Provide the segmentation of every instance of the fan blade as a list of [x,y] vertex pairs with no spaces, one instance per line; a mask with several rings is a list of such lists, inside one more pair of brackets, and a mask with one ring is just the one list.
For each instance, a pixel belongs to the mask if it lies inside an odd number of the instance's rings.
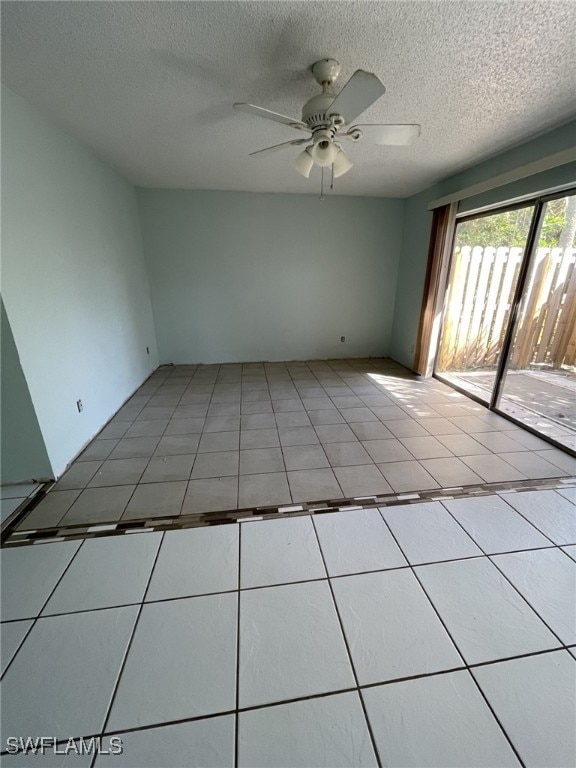
[[420,135],[421,126],[417,124],[372,124],[370,125],[356,125],[349,129],[349,133],[357,129],[362,130],[363,138],[372,143],[382,145],[396,145],[401,146],[413,144]]
[[247,103],[236,103],[232,106],[238,110],[280,123],[284,124],[297,129],[309,131],[308,126],[302,122],[300,120],[276,113],[261,107]]
[[285,142],[266,148],[250,153],[249,152],[249,156],[262,155],[275,152],[289,146],[297,146],[308,142],[311,139],[305,138],[302,139],[294,140]]
[[326,112],[330,114],[338,114],[343,116],[347,125],[351,122],[385,93],[385,87],[376,75],[362,70],[357,70],[351,77],[342,89]]

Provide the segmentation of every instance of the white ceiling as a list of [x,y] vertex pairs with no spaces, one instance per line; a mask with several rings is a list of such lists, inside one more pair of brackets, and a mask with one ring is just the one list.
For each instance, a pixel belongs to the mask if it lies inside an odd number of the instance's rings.
[[319,89],[306,69],[319,58],[334,57],[343,64],[339,86],[359,67],[377,73],[388,92],[357,122],[419,122],[423,135],[413,147],[379,147],[360,143],[349,148],[356,166],[336,183],[336,194],[404,196],[417,192],[437,180],[568,120],[576,111],[576,3],[559,0],[485,2],[481,0],[446,0],[289,2],[268,0],[260,2],[2,2],[3,81],[135,184],[154,187],[304,193],[318,192],[318,170],[307,182],[290,167],[299,148],[257,159],[248,157],[248,152],[299,136],[293,129],[232,110],[233,101],[249,101],[298,118],[302,104]]

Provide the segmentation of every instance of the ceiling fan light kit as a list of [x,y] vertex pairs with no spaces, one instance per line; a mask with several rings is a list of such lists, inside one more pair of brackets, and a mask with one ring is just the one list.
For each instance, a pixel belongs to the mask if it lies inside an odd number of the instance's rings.
[[340,63],[329,58],[314,63],[311,68],[312,74],[323,90],[306,102],[302,110],[301,121],[248,103],[234,103],[235,108],[311,134],[309,138],[300,138],[250,153],[252,155],[262,155],[286,148],[311,142],[294,160],[294,168],[307,179],[315,164],[322,169],[332,167],[333,178],[338,178],[350,170],[353,164],[336,139],[344,139],[356,142],[364,137],[376,145],[410,145],[420,136],[420,126],[415,124],[403,125],[350,125],[356,118],[382,96],[386,89],[375,74],[358,69],[335,97],[331,88],[340,73]]

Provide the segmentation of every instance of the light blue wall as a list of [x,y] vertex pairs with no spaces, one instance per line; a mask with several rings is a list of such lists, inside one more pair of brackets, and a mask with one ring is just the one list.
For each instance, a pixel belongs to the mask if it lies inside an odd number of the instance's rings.
[[[63,469],[158,364],[149,287],[142,251],[140,226],[134,189],[67,135],[41,118],[23,99],[2,88],[2,294],[21,363],[54,474],[59,475]],[[85,410],[78,414],[76,400],[82,399]]]
[[52,476],[52,471],[29,392],[21,367],[19,358],[5,310],[3,301],[0,300],[0,435],[0,479],[3,484],[19,483],[34,480],[46,480]]
[[161,361],[175,363],[280,360],[384,355],[388,353],[402,228],[403,201],[394,199],[329,197],[321,200],[313,196],[143,189],[138,194]]
[[[576,146],[576,121],[530,141],[442,181],[405,201],[404,233],[398,277],[390,352],[391,356],[408,367],[412,367],[414,347],[416,343],[426,269],[432,217],[432,213],[427,209],[429,202],[552,154]],[[535,194],[556,186],[576,183],[576,163],[572,163],[530,177],[465,200],[462,205],[462,210],[471,210],[529,194]]]

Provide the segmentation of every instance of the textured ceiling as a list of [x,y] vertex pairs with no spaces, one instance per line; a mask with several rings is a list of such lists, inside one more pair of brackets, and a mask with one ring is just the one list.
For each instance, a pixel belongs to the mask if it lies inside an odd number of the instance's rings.
[[268,2],[2,2],[2,80],[132,182],[142,186],[304,193],[318,192],[318,170],[306,181],[290,167],[298,148],[262,158],[248,158],[248,152],[300,136],[290,128],[233,111],[233,101],[249,101],[299,118],[302,104],[319,89],[306,69],[317,59],[330,56],[342,62],[341,86],[357,67],[376,72],[388,90],[357,122],[420,122],[422,137],[411,147],[349,146],[355,168],[336,181],[336,194],[406,196],[481,159],[566,121],[576,112],[576,3],[557,0],[536,2],[467,0],[352,2],[333,0],[326,2]]

